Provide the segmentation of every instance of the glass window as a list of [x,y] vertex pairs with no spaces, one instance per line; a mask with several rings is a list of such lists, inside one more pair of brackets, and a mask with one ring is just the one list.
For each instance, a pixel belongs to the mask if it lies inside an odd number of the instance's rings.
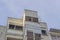
[[7,40],[22,40],[24,39],[19,39],[7,37]]
[[38,22],[38,18],[33,18],[33,22]]
[[23,30],[23,27],[21,26],[10,24],[9,25],[9,29],[19,30]]
[[47,35],[46,30],[41,30],[42,34],[43,35]]
[[26,16],[25,19],[26,21],[37,22],[38,22],[38,18]]
[[33,40],[33,38],[27,38],[27,40]]
[[39,34],[35,34],[35,40],[41,40],[41,35]]
[[9,24],[9,29],[14,29],[15,25]]
[[27,40],[33,40],[33,32],[27,31]]
[[26,19],[25,17],[26,21],[31,21],[31,17],[27,16],[26,15]]
[[22,30],[23,29],[22,26],[16,26],[16,28],[14,29],[18,30]]

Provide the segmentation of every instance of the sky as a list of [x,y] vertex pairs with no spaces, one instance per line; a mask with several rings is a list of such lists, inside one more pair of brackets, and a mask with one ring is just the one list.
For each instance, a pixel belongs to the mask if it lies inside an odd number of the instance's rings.
[[46,22],[48,27],[49,28],[53,28],[60,29],[60,0],[0,0],[0,25],[2,25],[6,26],[7,22],[7,18],[9,17],[20,18],[23,16],[24,9],[28,9],[38,11],[38,16],[40,20]]

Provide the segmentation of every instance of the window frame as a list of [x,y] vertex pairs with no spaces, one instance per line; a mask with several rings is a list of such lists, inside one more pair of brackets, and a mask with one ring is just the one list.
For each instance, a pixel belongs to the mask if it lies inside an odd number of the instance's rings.
[[21,26],[17,26],[16,24],[15,29],[16,30],[23,30],[23,27]]
[[[9,29],[18,30],[23,30],[23,26],[16,25],[12,24],[9,24]],[[10,26],[13,25],[15,26]],[[10,27],[11,27],[11,28],[10,29]]]
[[41,40],[41,34],[39,34],[35,33],[35,40]]
[[38,22],[38,18],[33,17],[25,16],[25,21],[37,22]]
[[[29,39],[33,40],[33,32],[31,31],[27,31],[27,40],[29,40]],[[29,34],[28,35],[28,33],[29,33]],[[31,33],[31,34],[30,35],[30,33]]]
[[47,34],[46,30],[41,30],[42,35],[47,35]]
[[15,27],[15,25],[11,24],[9,24],[9,29],[14,29]]

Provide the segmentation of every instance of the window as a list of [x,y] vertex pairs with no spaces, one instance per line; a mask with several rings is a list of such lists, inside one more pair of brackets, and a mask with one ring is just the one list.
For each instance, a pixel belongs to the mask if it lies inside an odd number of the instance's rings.
[[15,38],[7,37],[7,40],[22,40],[24,39],[19,39]]
[[41,40],[41,35],[39,34],[35,34],[35,40]]
[[33,32],[27,31],[27,40],[33,40]]
[[26,16],[25,19],[26,21],[37,22],[38,22],[38,18]]
[[31,17],[27,16],[26,15],[26,19],[25,17],[26,21],[31,21]]
[[33,18],[33,22],[38,22],[38,18]]
[[9,24],[9,29],[19,30],[23,30],[23,27],[21,26]]
[[41,30],[42,34],[43,35],[47,35],[46,30]]
[[9,24],[9,29],[14,29],[15,25]]
[[22,30],[23,29],[22,26],[16,26],[16,28],[14,29],[18,30]]

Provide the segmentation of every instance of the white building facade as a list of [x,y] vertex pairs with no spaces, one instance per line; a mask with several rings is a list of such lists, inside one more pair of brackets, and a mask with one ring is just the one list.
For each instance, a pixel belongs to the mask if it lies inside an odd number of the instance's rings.
[[6,39],[5,35],[6,37],[5,31],[6,33],[6,29],[5,26],[0,25],[0,40],[5,40]]
[[50,40],[60,40],[60,30],[56,29],[52,29],[51,27],[50,32]]
[[[37,11],[29,10],[25,9],[24,12],[24,14],[22,18],[20,19],[16,18],[8,17],[6,28],[3,28],[7,30],[5,31],[4,29],[4,37],[2,37],[4,38],[0,37],[1,38],[5,40],[51,40],[52,37],[49,31],[48,32],[48,28],[46,22],[39,21],[39,17],[38,16]],[[2,30],[3,30],[3,29],[2,28]]]

